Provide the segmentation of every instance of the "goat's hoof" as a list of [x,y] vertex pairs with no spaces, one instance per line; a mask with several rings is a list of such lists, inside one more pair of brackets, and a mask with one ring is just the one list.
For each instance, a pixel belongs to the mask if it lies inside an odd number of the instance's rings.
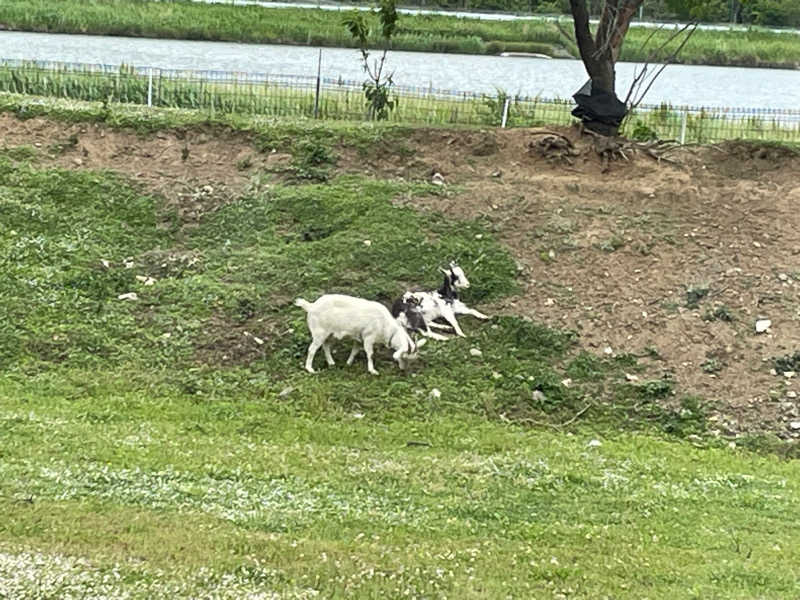
[[307,367],[306,368],[307,372],[309,372],[311,374],[316,374],[316,372],[313,368]]

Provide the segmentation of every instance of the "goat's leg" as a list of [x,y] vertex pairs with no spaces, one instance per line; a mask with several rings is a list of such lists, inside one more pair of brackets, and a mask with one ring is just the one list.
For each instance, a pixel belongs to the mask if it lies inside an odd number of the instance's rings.
[[442,307],[441,315],[453,328],[458,336],[465,337],[466,336],[461,329],[456,319],[455,314],[452,307],[448,305]]
[[350,354],[346,362],[347,365],[352,365],[355,359],[361,348],[361,346],[357,340],[354,340]]
[[477,318],[485,320],[490,318],[488,316],[474,309],[467,307],[464,303],[457,299],[453,304],[453,312],[456,314],[461,314],[474,316]]
[[368,372],[374,375],[378,374],[377,370],[375,370],[373,362],[373,352],[374,342],[372,338],[364,338],[364,348],[367,358]]
[[313,360],[318,349],[324,344],[325,338],[321,339],[313,338],[311,344],[309,345],[307,357],[305,365],[305,369],[310,373],[315,373],[313,366]]
[[436,340],[443,341],[450,339],[449,337],[441,335],[430,330],[431,329],[426,329],[421,332],[423,336]]
[[451,331],[453,328],[451,325],[443,324],[438,323],[434,321],[432,321],[428,323],[429,327],[432,328]]
[[330,343],[327,339],[322,346],[328,366],[334,366],[335,364],[334,360],[331,353]]

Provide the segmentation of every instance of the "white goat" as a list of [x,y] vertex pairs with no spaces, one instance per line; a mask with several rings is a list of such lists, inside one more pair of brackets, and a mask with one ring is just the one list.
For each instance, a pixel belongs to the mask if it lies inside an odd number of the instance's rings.
[[[440,329],[453,329],[458,336],[466,337],[456,319],[456,314],[472,315],[480,319],[489,319],[487,315],[466,306],[458,297],[458,290],[469,288],[470,284],[463,271],[455,262],[451,262],[447,269],[439,269],[444,275],[444,280],[442,285],[439,289],[431,291],[409,291],[394,303],[392,314],[397,317],[402,306],[413,300],[417,303],[427,326]],[[450,326],[444,325],[434,322],[439,318],[444,319]]]
[[373,374],[378,374],[373,365],[373,348],[375,344],[383,344],[393,349],[393,359],[398,362],[401,369],[406,368],[408,362],[418,357],[418,350],[426,340],[422,340],[416,345],[404,328],[391,314],[387,308],[378,302],[339,294],[325,294],[312,303],[299,297],[294,304],[307,312],[307,321],[312,337],[306,360],[305,367],[308,372],[314,373],[313,360],[318,349],[322,346],[328,366],[333,366],[334,362],[330,349],[329,336],[339,339],[346,337],[353,339],[353,344],[347,364],[351,365],[359,351],[359,342],[362,342],[367,358],[368,371]]

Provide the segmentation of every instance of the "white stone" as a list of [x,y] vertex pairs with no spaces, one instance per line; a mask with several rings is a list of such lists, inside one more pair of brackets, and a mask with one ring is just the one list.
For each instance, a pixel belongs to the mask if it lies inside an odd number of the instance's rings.
[[155,279],[151,277],[139,275],[137,275],[136,278],[139,282],[143,283],[143,285],[148,286],[152,285],[155,283]]
[[562,379],[561,384],[565,387],[570,387],[572,383],[572,380],[569,378],[567,378],[563,380]]
[[370,247],[372,243],[371,240],[364,240],[363,243],[365,246]]
[[632,382],[638,381],[638,376],[631,374],[626,373],[625,376],[626,380]]
[[789,423],[789,425],[790,429],[795,430],[800,430],[800,421],[793,421]]
[[542,391],[538,390],[534,390],[532,393],[532,400],[535,402],[543,402],[547,399],[545,395]]
[[796,372],[794,371],[785,371],[784,373],[783,371],[783,376],[788,379],[788,378],[792,378],[796,376]]
[[120,300],[136,300],[138,299],[138,295],[134,292],[130,292],[128,293],[124,293],[119,295],[118,298]]
[[787,399],[788,398],[794,399],[797,397],[797,393],[794,391],[790,391],[792,390],[786,392]]
[[593,439],[587,443],[588,448],[589,447],[600,447],[602,444],[601,440]]
[[764,333],[770,328],[771,324],[771,320],[767,319],[760,319],[755,322],[755,329],[756,333]]
[[471,348],[469,351],[470,355],[473,356],[478,357],[482,355],[482,351],[476,348]]

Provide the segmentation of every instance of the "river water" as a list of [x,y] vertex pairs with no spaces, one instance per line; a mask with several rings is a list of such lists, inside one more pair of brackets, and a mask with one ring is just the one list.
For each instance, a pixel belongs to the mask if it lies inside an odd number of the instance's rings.
[[[312,76],[316,74],[319,49],[313,47],[78,35],[32,33],[1,31],[0,36],[0,58],[47,60],[179,69],[218,70]],[[387,60],[387,68],[394,71],[395,84],[494,94],[499,88],[514,94],[547,98],[568,98],[588,79],[581,61],[566,59],[544,59],[391,51]],[[800,71],[769,69],[670,65],[654,84],[646,99],[647,103],[716,107],[800,108]],[[354,49],[322,48],[322,76],[360,81],[364,78],[357,53]],[[623,99],[633,78],[635,63],[618,63],[617,92]]]

